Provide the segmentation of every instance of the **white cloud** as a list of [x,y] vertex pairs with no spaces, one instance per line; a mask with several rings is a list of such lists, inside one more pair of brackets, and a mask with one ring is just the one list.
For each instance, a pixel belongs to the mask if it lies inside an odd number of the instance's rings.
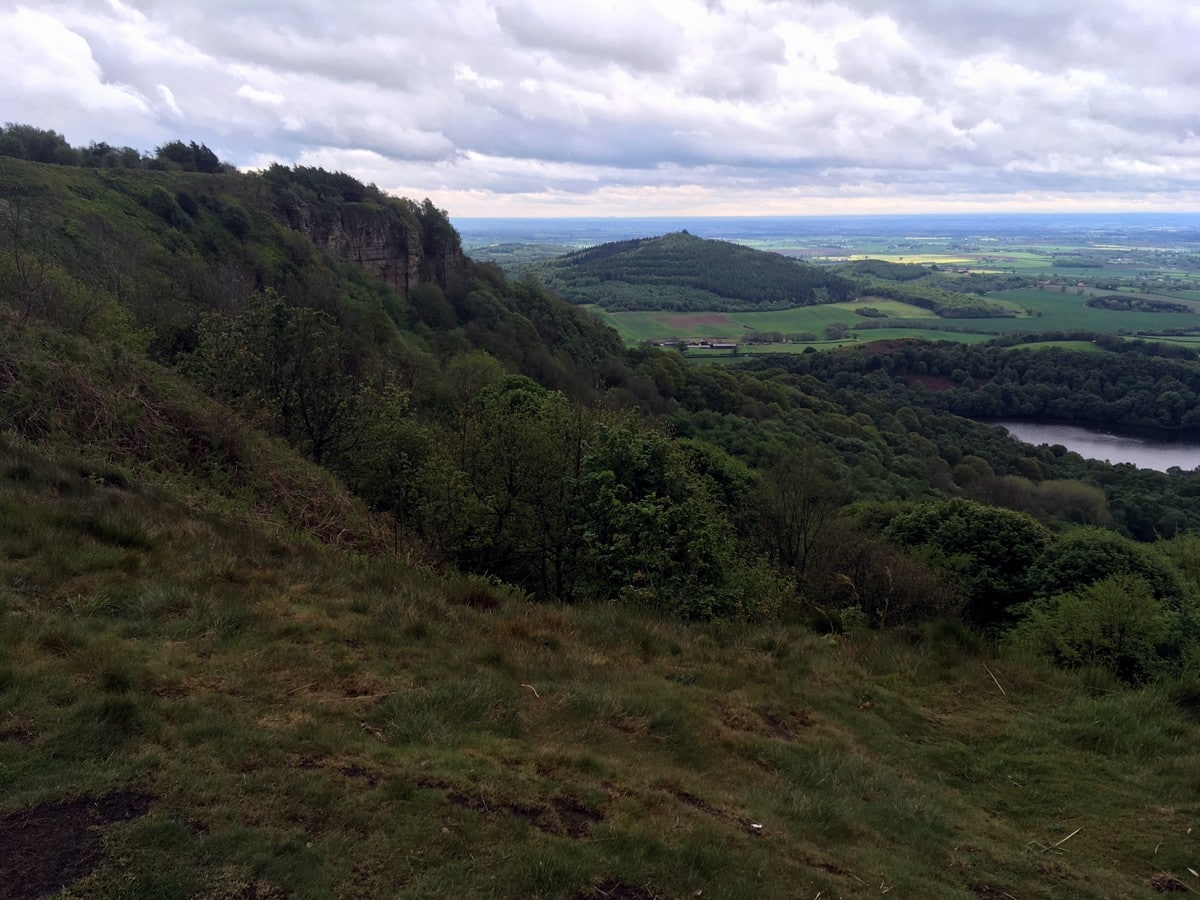
[[235,91],[236,96],[254,103],[271,106],[277,106],[283,103],[285,98],[281,93],[257,88],[249,84],[243,84]]
[[833,208],[905,210],[988,202],[1000,205],[1192,203],[1200,189],[1200,92],[1200,8],[1182,0],[1100,0],[1086,5],[1060,0],[870,0],[800,3],[763,0],[636,2],[629,0],[417,0],[382,6],[367,0],[301,0],[259,7],[232,0],[187,5],[169,0],[52,0],[33,9],[0,0],[0,118],[60,129],[75,143],[97,139],[149,148],[171,137],[204,141],[235,164],[253,166],[264,160],[326,165],[435,200],[455,213],[456,202],[514,213],[526,209],[637,214],[657,210],[802,212]]
[[156,90],[162,105],[169,113],[177,117],[182,117],[183,113],[176,100],[173,93],[167,85],[163,84],[157,84]]

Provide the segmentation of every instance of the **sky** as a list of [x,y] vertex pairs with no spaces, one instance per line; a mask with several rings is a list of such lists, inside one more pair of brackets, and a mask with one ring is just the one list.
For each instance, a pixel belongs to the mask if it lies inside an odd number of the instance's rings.
[[396,194],[433,201],[456,216],[788,215],[867,213],[1200,210],[1200,4],[1192,0],[861,0],[846,3],[779,0],[300,0],[250,3],[233,0],[0,1],[0,120],[57,130],[76,146],[95,140],[148,150],[175,138],[206,143],[225,161],[250,170],[278,162],[341,170]]

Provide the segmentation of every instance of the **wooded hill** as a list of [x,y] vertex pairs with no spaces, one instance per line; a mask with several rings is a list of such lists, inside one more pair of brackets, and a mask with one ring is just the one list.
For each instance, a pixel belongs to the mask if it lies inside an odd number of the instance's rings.
[[607,310],[744,311],[781,309],[854,299],[854,284],[827,271],[782,256],[723,241],[701,239],[685,231],[656,237],[608,243],[562,256],[534,268],[536,275],[572,304],[595,304]]
[[[612,312],[648,310],[741,312],[775,310],[854,300],[864,296],[888,297],[925,308],[944,318],[1014,317],[1016,308],[981,297],[979,277],[962,277],[921,266],[866,259],[831,267],[817,267],[782,256],[724,241],[701,239],[685,231],[658,237],[612,242],[568,254],[530,268],[535,275],[572,304],[592,304]],[[981,289],[996,289],[989,284]]]
[[[947,413],[932,392],[902,377],[909,349],[939,373],[957,359],[943,346],[869,348],[805,370],[765,360],[755,372],[689,365],[675,352],[622,348],[615,336],[531,281],[513,281],[464,257],[445,215],[430,204],[398,200],[340,174],[280,167],[247,176],[156,155],[154,166],[89,166],[78,152],[50,164],[0,158],[0,772],[0,867],[12,896],[165,897],[501,896],[578,898],[875,896],[881,888],[921,897],[1154,895],[1152,884],[1190,884],[1195,816],[1200,578],[1191,475],[1137,472],[1016,444],[999,432]],[[1150,380],[1146,403],[1168,403],[1166,384]],[[1045,376],[1038,391],[1069,391],[1067,380]],[[1063,371],[1094,364],[1063,356]]]

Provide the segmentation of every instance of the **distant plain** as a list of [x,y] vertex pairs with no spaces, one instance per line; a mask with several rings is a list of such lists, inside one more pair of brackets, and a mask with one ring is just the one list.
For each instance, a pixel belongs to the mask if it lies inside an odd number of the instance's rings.
[[[739,353],[795,352],[811,346],[821,349],[855,341],[918,338],[976,343],[1010,332],[1094,332],[1130,335],[1191,345],[1199,344],[1200,312],[1200,215],[1133,214],[1041,215],[585,219],[456,219],[467,252],[478,260],[495,262],[513,273],[568,249],[686,229],[698,236],[727,240],[822,265],[869,258],[963,272],[1025,278],[1023,287],[987,293],[986,298],[1011,305],[1014,317],[940,319],[927,310],[896,300],[868,297],[859,301],[763,312],[708,313],[657,311],[608,312],[590,307],[628,342],[698,339],[740,341],[753,332],[811,333],[819,340],[741,347]],[[1099,309],[1086,305],[1090,297],[1115,294],[1132,299],[1171,302],[1192,308],[1187,312]],[[851,329],[845,340],[825,340],[824,330],[834,324]],[[873,306],[887,316],[866,320],[854,311],[861,306]]]

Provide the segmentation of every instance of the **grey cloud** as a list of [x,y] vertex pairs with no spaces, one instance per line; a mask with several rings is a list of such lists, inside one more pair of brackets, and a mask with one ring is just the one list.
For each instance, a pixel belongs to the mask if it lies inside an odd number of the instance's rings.
[[[0,70],[3,116],[61,130],[76,142],[101,139],[149,148],[171,137],[203,140],[236,163],[267,157],[353,166],[376,182],[514,195],[563,194],[580,200],[609,191],[676,189],[729,196],[876,190],[883,197],[966,194],[1002,197],[1039,190],[1127,196],[1132,191],[1200,191],[1200,93],[1200,14],[1182,2],[1030,0],[857,0],[841,3],[681,1],[676,5],[506,0],[414,0],[382,6],[362,0],[293,0],[287,4],[252,5],[240,0],[204,2],[55,0],[16,28],[14,0],[0,0],[0,54],[16,62]],[[175,115],[160,86],[167,87],[183,115]]]
[[501,29],[525,47],[553,52],[562,52],[609,63],[623,64],[640,71],[663,72],[673,68],[680,49],[677,45],[680,35],[666,22],[653,20],[652,7],[646,9],[638,18],[610,24],[602,15],[590,22],[583,18],[581,8],[565,4],[548,4],[549,15],[527,4],[503,3],[495,8],[496,19]]

